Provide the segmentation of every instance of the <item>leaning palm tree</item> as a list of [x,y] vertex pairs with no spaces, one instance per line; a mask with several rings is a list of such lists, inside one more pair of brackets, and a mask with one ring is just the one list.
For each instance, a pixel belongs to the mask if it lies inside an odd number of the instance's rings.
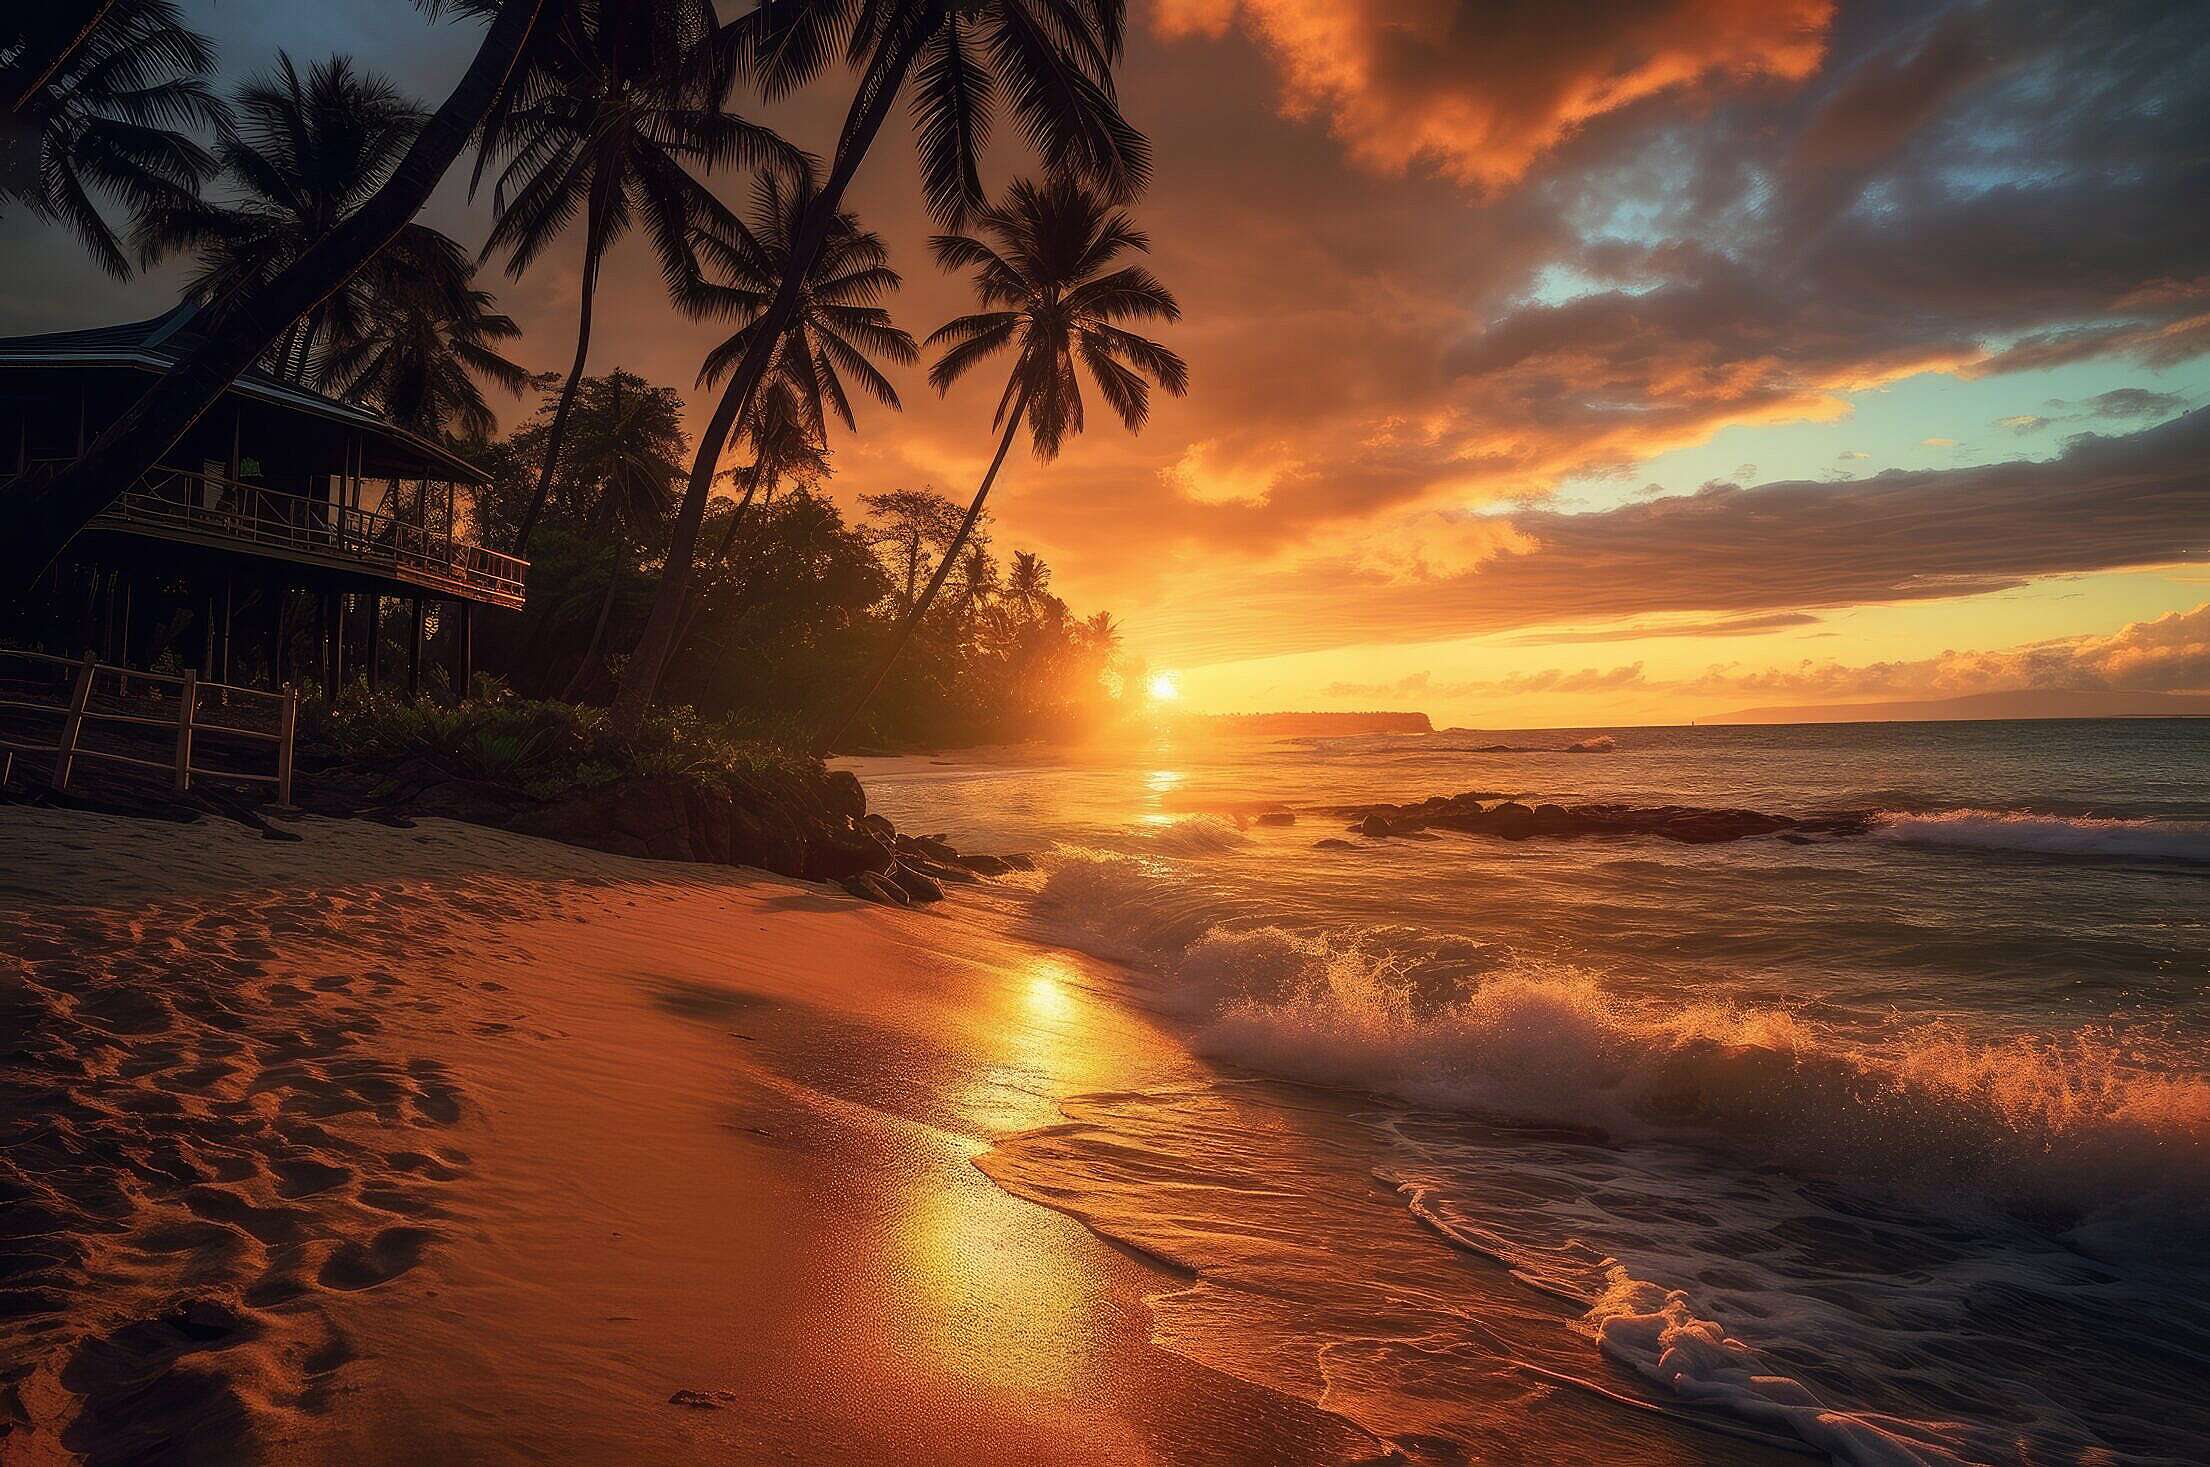
[[678,302],[689,315],[743,323],[704,357],[698,384],[713,387],[744,359],[768,327],[769,308],[782,282],[794,269],[802,274],[798,305],[768,348],[772,389],[748,421],[757,467],[763,455],[802,459],[800,438],[825,451],[831,415],[853,432],[858,426],[844,378],[893,411],[902,407],[897,391],[873,359],[906,366],[919,358],[912,336],[894,323],[882,302],[902,284],[879,234],[861,227],[852,213],[839,214],[822,248],[803,266],[793,252],[794,241],[818,195],[809,167],[763,170],[755,179],[751,207],[744,218],[731,216],[699,232],[693,244],[702,272],[685,287]]
[[498,309],[491,293],[470,285],[458,300],[434,284],[400,278],[386,283],[378,292],[374,320],[365,336],[333,347],[326,364],[326,382],[337,394],[370,403],[397,424],[428,436],[488,437],[497,424],[483,393],[483,381],[518,395],[531,382],[528,371],[499,354],[498,344],[519,336],[521,328]]
[[1187,367],[1176,353],[1127,329],[1124,323],[1179,320],[1179,307],[1167,289],[1141,265],[1114,265],[1128,251],[1148,251],[1148,240],[1106,196],[1064,174],[1049,183],[1015,182],[1004,203],[979,215],[979,236],[953,234],[934,237],[931,250],[942,268],[971,270],[982,311],[949,321],[928,339],[946,349],[928,374],[940,394],[983,362],[1010,348],[1016,355],[992,425],[1002,429],[994,455],[959,528],[922,594],[907,611],[866,676],[818,743],[823,753],[839,741],[883,680],[942,586],[981,514],[1017,431],[1025,424],[1036,459],[1049,463],[1086,424],[1077,360],[1129,432],[1139,431],[1148,417],[1152,385],[1179,396],[1187,391]]
[[102,196],[135,211],[178,199],[189,199],[219,170],[216,158],[184,130],[197,127],[220,131],[228,114],[205,80],[215,61],[208,39],[186,27],[173,0],[113,0],[92,24],[54,24],[64,11],[36,17],[50,33],[23,39],[19,106],[0,135],[0,194],[72,229],[101,268],[120,278],[130,273],[130,261],[99,204]]
[[[235,124],[216,145],[230,198],[169,197],[140,212],[135,231],[141,260],[150,265],[185,251],[197,257],[185,294],[202,304],[217,331],[238,302],[259,291],[326,237],[388,179],[425,121],[422,110],[390,83],[339,55],[314,64],[302,75],[288,55],[280,52],[275,70],[245,83],[234,98]],[[467,255],[455,241],[426,225],[409,222],[374,260],[294,320],[264,361],[276,376],[299,383],[321,382],[327,356],[369,336],[379,282],[441,293],[458,305],[467,291]]]
[[29,586],[48,568],[71,538],[175,445],[252,363],[266,355],[289,327],[391,244],[420,210],[445,171],[505,95],[518,68],[525,69],[542,21],[564,7],[564,0],[416,0],[432,16],[447,11],[490,20],[482,41],[464,73],[378,190],[297,260],[230,308],[218,330],[208,331],[80,455],[59,471],[22,484],[0,500],[0,586]]
[[709,0],[616,4],[575,5],[557,27],[526,82],[486,129],[477,166],[478,179],[494,160],[505,160],[492,194],[496,219],[483,254],[505,253],[508,276],[519,279],[581,214],[584,234],[575,352],[546,440],[535,488],[519,527],[515,551],[524,553],[545,506],[589,354],[596,289],[606,252],[635,225],[650,239],[671,292],[696,274],[688,243],[695,229],[724,220],[726,212],[698,174],[728,165],[792,159],[794,153],[772,131],[727,112],[722,104],[734,76],[728,46],[714,44],[721,28]]
[[770,372],[773,344],[798,309],[808,271],[833,230],[847,188],[901,94],[910,92],[923,187],[932,217],[954,230],[986,202],[978,161],[1000,112],[1008,112],[1048,169],[1075,173],[1120,197],[1132,196],[1149,174],[1148,145],[1120,114],[1111,71],[1122,51],[1127,0],[779,0],[766,0],[734,24],[750,72],[770,100],[785,96],[814,79],[839,51],[858,79],[825,182],[791,244],[792,263],[765,310],[763,330],[739,360],[699,442],[655,603],[615,704],[613,726],[625,734],[640,729],[671,651],[702,520],[724,445]]

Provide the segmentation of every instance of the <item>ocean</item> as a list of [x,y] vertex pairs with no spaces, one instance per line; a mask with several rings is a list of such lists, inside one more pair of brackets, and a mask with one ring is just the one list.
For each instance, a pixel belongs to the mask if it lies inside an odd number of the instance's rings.
[[[1060,1125],[1005,1138],[978,1164],[1004,1188],[1072,1214],[1187,1278],[1151,1299],[1153,1338],[1209,1367],[1337,1410],[1415,1461],[1525,1460],[1511,1424],[1548,1397],[1608,1401],[1630,1458],[1637,1412],[1852,1463],[2201,1463],[2210,1446],[2210,719],[1480,732],[1188,743],[1169,734],[1108,752],[992,751],[944,758],[852,761],[882,814],[969,850],[1033,852],[1038,871],[959,893],[962,915],[1119,960],[1128,978],[1113,998],[1149,1011],[1208,1063],[1205,1085],[1080,1097]],[[1880,813],[1865,834],[1688,845],[1651,837],[1362,839],[1329,807],[1466,792],[1541,801]]]

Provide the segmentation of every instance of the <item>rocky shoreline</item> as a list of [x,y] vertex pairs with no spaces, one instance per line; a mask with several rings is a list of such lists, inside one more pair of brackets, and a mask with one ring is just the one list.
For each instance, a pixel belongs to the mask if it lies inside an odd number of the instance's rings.
[[447,818],[623,856],[752,867],[799,879],[835,884],[860,899],[901,907],[942,900],[947,886],[1032,868],[1028,855],[959,853],[942,834],[915,836],[899,832],[885,816],[868,812],[864,788],[848,771],[706,771],[635,776],[543,797],[457,772],[430,753],[336,761],[300,781],[295,810],[288,811],[210,784],[181,796],[153,778],[107,779],[97,791],[55,792],[27,781],[0,793],[1,798],[131,817],[190,822],[211,815],[239,821],[274,841],[300,839],[285,823],[291,813],[407,826],[419,817]]
[[901,907],[942,900],[945,886],[1033,866],[1026,854],[985,855],[958,852],[939,834],[916,837],[899,832],[886,817],[868,811],[864,787],[849,771],[761,774],[726,771],[636,776],[539,800],[500,785],[454,776],[429,758],[361,762],[318,776],[301,806],[311,812],[379,819],[442,816],[619,855],[753,867],[794,878],[831,883],[864,900]]

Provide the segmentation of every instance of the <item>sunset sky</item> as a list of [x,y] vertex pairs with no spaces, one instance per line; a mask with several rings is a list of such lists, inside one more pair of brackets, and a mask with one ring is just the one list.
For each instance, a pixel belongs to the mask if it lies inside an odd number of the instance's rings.
[[[1161,335],[1189,358],[1194,384],[1133,439],[1102,420],[1048,469],[1018,456],[995,495],[997,545],[1040,549],[1078,609],[1112,608],[1152,666],[1176,670],[1184,705],[1204,710],[1402,708],[1479,726],[1666,722],[1761,706],[1943,697],[2012,688],[2210,691],[2210,113],[2210,8],[2181,4],[1877,5],[1775,0],[1480,5],[1413,0],[1136,0],[1122,94],[1157,150],[1156,184],[1137,209],[1186,320]],[[424,23],[405,1],[225,0],[186,7],[219,44],[227,76],[344,50],[434,103],[466,62],[479,31]],[[862,410],[861,432],[835,440],[836,497],[927,483],[964,500],[988,458],[995,385],[985,371],[940,400],[913,369],[899,379],[907,411]],[[155,313],[174,299],[176,269],[121,285],[96,272],[67,235],[12,215],[1,223],[0,331],[28,333]],[[715,332],[674,315],[642,243],[615,255],[591,360],[687,387]],[[908,140],[886,131],[852,196],[908,278],[894,312],[918,337],[967,305],[964,284],[934,273]],[[528,332],[515,356],[536,370],[565,366],[573,341],[574,241],[524,281],[488,280]],[[849,84],[838,74],[767,117],[825,154]],[[432,220],[476,245],[488,211],[465,200],[465,169],[440,194]],[[1025,162],[1006,147],[994,182]]]

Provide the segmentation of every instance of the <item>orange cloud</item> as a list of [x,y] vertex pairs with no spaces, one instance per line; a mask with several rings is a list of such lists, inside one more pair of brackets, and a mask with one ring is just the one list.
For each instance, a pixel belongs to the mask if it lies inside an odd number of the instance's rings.
[[1237,19],[1271,51],[1282,73],[1285,109],[1293,116],[1325,114],[1334,132],[1363,163],[1391,171],[1427,164],[1465,183],[1494,187],[1518,181],[1537,160],[1591,120],[1655,96],[1768,81],[1801,82],[1819,69],[1834,8],[1830,0],[1656,0],[1652,3],[1573,3],[1492,7],[1455,0],[1161,0],[1154,22],[1166,36],[1220,35]]

